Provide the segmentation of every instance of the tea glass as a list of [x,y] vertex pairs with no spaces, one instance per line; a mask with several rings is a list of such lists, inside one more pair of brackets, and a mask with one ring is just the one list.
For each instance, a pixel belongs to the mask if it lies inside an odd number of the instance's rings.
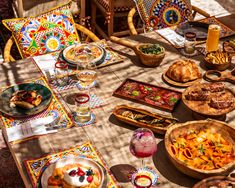
[[191,55],[189,54],[194,54],[196,49],[195,47],[196,41],[196,34],[192,32],[186,32],[184,35],[185,40],[184,47],[184,51],[185,53]]
[[58,61],[60,62],[56,62],[55,65],[54,72],[55,70],[55,76],[57,83],[59,86],[63,86],[67,85],[69,80],[68,71],[68,65],[67,63],[63,61]]

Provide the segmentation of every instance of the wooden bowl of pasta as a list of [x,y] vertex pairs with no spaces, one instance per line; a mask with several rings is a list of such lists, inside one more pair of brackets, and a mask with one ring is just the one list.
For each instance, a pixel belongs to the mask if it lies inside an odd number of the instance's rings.
[[201,179],[212,176],[227,175],[235,168],[235,129],[227,124],[223,122],[210,119],[206,119],[208,120],[192,121],[184,123],[178,123],[173,125],[168,128],[165,137],[165,145],[167,153],[171,161],[179,171],[192,177],[199,179]]

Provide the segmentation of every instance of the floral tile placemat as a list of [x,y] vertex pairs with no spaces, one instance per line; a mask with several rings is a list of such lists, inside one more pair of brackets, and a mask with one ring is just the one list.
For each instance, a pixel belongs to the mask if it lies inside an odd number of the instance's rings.
[[24,162],[29,176],[32,184],[34,188],[39,187],[40,187],[40,178],[45,169],[51,164],[54,163],[63,158],[70,157],[80,157],[93,159],[104,167],[107,173],[107,188],[115,188],[119,187],[116,180],[115,179],[111,173],[104,160],[103,160],[101,155],[97,150],[90,142],[87,142],[81,145],[77,146],[76,146],[70,149],[59,152],[58,153],[50,154],[40,158],[25,160]]

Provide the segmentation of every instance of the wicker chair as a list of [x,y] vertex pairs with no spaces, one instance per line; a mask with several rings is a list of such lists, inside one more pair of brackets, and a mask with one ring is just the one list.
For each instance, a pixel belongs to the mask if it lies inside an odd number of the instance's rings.
[[[131,35],[136,35],[138,34],[133,22],[133,18],[136,12],[136,8],[135,7],[131,9],[128,14],[128,25],[130,32]],[[192,5],[192,12],[193,10],[192,14],[193,18],[194,19],[197,13],[198,13],[205,17],[210,17],[210,14],[207,13],[199,8]]]
[[[11,51],[12,46],[14,42],[13,36],[11,36],[6,43],[5,47],[4,48],[4,52],[3,56],[4,58],[4,62],[10,62],[15,61],[15,60],[10,53]],[[99,41],[100,39],[92,32],[83,26],[79,24],[74,24],[76,25],[76,29],[82,33],[83,34],[87,36],[85,40],[85,42],[87,42],[91,40],[95,42],[95,41]]]
[[[129,32],[128,27],[126,31],[114,31],[114,18],[117,17],[127,17],[128,13],[130,10],[134,5],[134,1],[132,0],[92,0],[91,3],[91,25],[93,33],[96,30],[103,38],[107,39],[112,35],[117,36],[121,36],[129,34]],[[104,27],[97,24],[97,20],[96,18],[98,17],[97,13],[97,9],[103,14],[98,16],[103,16],[105,20],[105,23],[107,23],[107,33],[104,28]]]

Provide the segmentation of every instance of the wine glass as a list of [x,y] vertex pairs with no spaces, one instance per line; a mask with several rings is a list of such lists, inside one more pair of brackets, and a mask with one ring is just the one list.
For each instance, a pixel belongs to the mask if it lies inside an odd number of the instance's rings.
[[[157,150],[157,146],[155,138],[153,133],[150,129],[144,128],[139,128],[135,130],[132,136],[130,143],[130,151],[135,157],[143,159],[142,160],[142,168],[138,170],[145,169],[148,167],[144,167],[144,158],[152,157]],[[147,176],[148,175],[142,176],[134,176],[136,175],[132,176],[132,182],[134,182],[134,186],[138,188],[150,187],[152,185],[150,182],[151,178],[145,176]]]
[[80,82],[80,85],[85,88],[89,88],[90,86],[94,85],[94,81],[96,80],[97,76],[96,67],[95,63],[87,62],[83,62],[85,63],[81,63],[77,65],[77,77]]
[[142,164],[144,167],[144,158],[150,157],[156,152],[157,148],[156,141],[153,133],[150,129],[144,128],[137,128],[139,129],[135,130],[132,136],[130,143],[130,150],[132,154],[138,158],[141,158],[142,160]]
[[75,54],[77,65],[77,77],[80,82],[80,85],[84,88],[88,88],[93,85],[94,85],[94,81],[96,80],[97,76],[96,68],[97,68],[95,63],[91,61],[92,54],[90,53],[92,53],[89,47],[90,46],[85,45],[82,49],[81,46],[77,51],[75,47]]

